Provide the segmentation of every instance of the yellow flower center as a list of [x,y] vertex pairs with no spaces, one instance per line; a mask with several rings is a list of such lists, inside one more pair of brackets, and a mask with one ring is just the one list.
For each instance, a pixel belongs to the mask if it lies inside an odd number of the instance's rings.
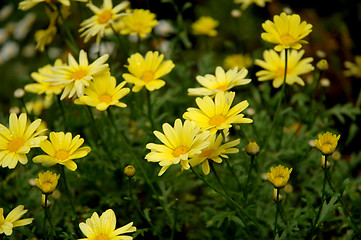
[[21,147],[24,145],[24,140],[22,139],[16,139],[12,140],[12,141],[8,143],[8,150],[11,152],[15,152]]
[[109,20],[112,19],[112,13],[109,11],[105,11],[101,13],[98,18],[98,22],[99,24],[103,24],[108,23]]
[[68,158],[69,157],[69,153],[66,151],[60,150],[55,153],[55,158],[59,159],[60,160],[64,160]]
[[[276,72],[278,76],[282,76],[283,77],[285,72],[285,68],[283,67],[279,67]],[[287,75],[289,75],[291,71],[290,72],[290,68],[287,68]]]
[[226,84],[222,85],[221,85],[216,88],[218,90],[224,91],[227,90],[228,85]]
[[281,176],[277,176],[277,178],[276,176],[274,180],[275,186],[280,186],[284,185],[285,178]]
[[203,157],[208,158],[210,157],[210,156],[214,151],[214,149],[210,149],[212,148],[203,150],[199,156],[201,158],[205,158]]
[[181,147],[176,147],[178,148],[174,149],[173,154],[174,157],[179,157],[179,156],[187,153],[188,152],[188,148],[183,146],[179,146]]
[[88,71],[84,69],[80,69],[76,71],[70,76],[70,79],[74,79],[78,80],[83,78],[84,77],[88,74]]
[[154,73],[150,71],[146,71],[144,72],[143,73],[141,79],[145,82],[147,83],[150,82],[154,80]]
[[110,239],[107,235],[102,234],[98,236],[93,240],[110,240]]
[[107,94],[104,94],[98,97],[99,101],[104,102],[108,104],[112,101],[112,97],[111,96]]
[[219,126],[224,122],[228,119],[227,118],[221,115],[217,115],[213,117],[209,120],[209,124],[212,126]]
[[52,190],[53,186],[53,182],[49,181],[47,181],[42,184],[42,188],[43,192],[50,192]]
[[288,45],[290,43],[294,42],[294,38],[292,36],[288,35],[284,35],[280,37],[280,40],[283,45]]

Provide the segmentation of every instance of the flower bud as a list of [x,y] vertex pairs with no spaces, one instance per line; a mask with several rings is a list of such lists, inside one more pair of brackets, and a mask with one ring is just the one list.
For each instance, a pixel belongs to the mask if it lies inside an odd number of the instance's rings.
[[[277,202],[277,190],[278,189],[274,188],[273,196],[273,200]],[[280,203],[283,199],[283,196],[279,193],[278,192],[279,197],[278,195],[278,200]]]
[[136,169],[133,167],[135,166],[129,165],[124,168],[124,173],[126,176],[131,178],[132,177],[135,175]]
[[[322,168],[325,168],[325,157],[326,156],[322,155],[321,164]],[[326,167],[329,169],[331,167],[331,163],[328,161],[326,161]]]
[[[41,204],[45,209],[45,194],[42,194]],[[50,202],[47,198],[46,206],[48,209],[51,205],[51,200]]]
[[253,156],[255,156],[259,154],[260,150],[260,149],[256,142],[254,141],[252,141],[248,143],[246,151],[248,155]]
[[25,94],[25,93],[24,89],[20,88],[19,88],[15,90],[14,93],[14,97],[17,98],[23,98]]
[[328,63],[326,59],[321,59],[316,65],[318,69],[319,69],[323,71],[328,69],[329,68]]

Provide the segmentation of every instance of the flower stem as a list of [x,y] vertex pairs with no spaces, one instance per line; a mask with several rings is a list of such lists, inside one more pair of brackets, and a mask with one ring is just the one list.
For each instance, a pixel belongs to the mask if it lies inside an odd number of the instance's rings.
[[155,130],[155,126],[154,121],[152,115],[151,100],[151,95],[150,91],[146,90],[147,100],[148,115],[149,121],[150,121],[152,130]]
[[255,158],[255,156],[251,156],[251,162],[250,167],[249,169],[247,178],[246,183],[244,189],[244,197],[245,205],[247,205],[248,189],[249,182],[252,171],[253,166]]
[[47,204],[48,198],[48,194],[45,194],[44,210],[44,214],[43,229],[43,234],[44,240],[48,239],[47,238],[46,227],[46,223],[48,216],[48,211]]
[[66,118],[66,114],[62,103],[60,99],[60,96],[56,96],[57,100],[57,102],[61,111],[62,116],[63,118],[64,126],[64,130],[67,130],[68,128],[68,126]]
[[128,56],[128,50],[126,46],[124,44],[122,40],[119,36],[119,33],[117,33],[113,26],[114,25],[110,25],[111,28],[113,32],[115,37],[116,37],[119,47],[120,46],[122,54],[122,58],[125,60]]
[[216,178],[216,179],[218,182],[222,189],[228,197],[230,196],[227,190],[224,186],[219,177],[216,171],[212,161],[209,161],[209,163],[210,167]]
[[65,30],[65,32],[67,36],[68,40],[67,38],[65,41],[69,47],[70,47],[72,51],[77,54],[79,51],[78,47],[75,40],[72,35],[68,26],[66,23],[65,19],[61,11],[61,6],[59,5],[57,5],[57,10],[59,14],[60,18],[62,22],[61,26],[64,27],[61,29]]
[[279,189],[277,189],[276,205],[276,211],[274,225],[274,232],[273,230],[274,239],[276,238],[277,232],[277,223],[278,219],[279,207]]
[[66,192],[68,198],[73,212],[73,218],[74,220],[77,216],[72,200],[72,198],[67,182],[65,173],[64,169],[65,167],[63,164],[61,167],[61,176],[63,180],[64,185]]

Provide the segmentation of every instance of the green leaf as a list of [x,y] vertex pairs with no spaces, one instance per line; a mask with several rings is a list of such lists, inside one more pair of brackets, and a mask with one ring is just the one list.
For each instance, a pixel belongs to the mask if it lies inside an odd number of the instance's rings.
[[328,111],[328,115],[332,116],[333,115],[337,117],[340,122],[344,124],[345,122],[345,116],[349,117],[352,120],[356,120],[356,116],[360,114],[361,114],[361,110],[359,108],[353,107],[355,106],[351,103],[347,103],[344,105],[338,104],[336,105]]
[[328,203],[325,201],[323,204],[322,209],[320,215],[320,217],[317,223],[318,226],[323,222],[328,220],[330,215],[334,210],[340,206],[340,204],[336,202],[338,198],[338,195],[334,195]]

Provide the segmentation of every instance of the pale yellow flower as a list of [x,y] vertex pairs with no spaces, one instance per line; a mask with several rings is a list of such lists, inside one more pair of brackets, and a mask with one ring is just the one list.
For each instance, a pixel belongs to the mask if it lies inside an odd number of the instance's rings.
[[46,45],[50,44],[53,40],[55,36],[57,33],[57,29],[55,25],[49,25],[47,29],[43,30],[37,30],[35,33],[35,41],[37,42],[36,49],[37,49],[42,52],[44,51]]
[[43,194],[49,194],[53,193],[58,183],[58,179],[60,178],[60,174],[58,175],[55,173],[50,172],[52,171],[46,171],[46,172],[38,174],[39,178],[36,178],[35,181],[36,186],[41,190]]
[[266,2],[270,2],[273,0],[234,0],[234,3],[238,4],[242,4],[241,8],[244,10],[245,9],[253,3],[260,7],[265,7]]
[[158,23],[159,22],[155,19],[156,15],[148,10],[140,9],[134,9],[126,16],[121,19],[122,26],[120,30],[120,34],[124,35],[133,34],[139,35],[140,38],[144,38],[149,34],[150,34],[152,30]]
[[[264,50],[263,55],[264,60],[255,59],[255,64],[265,69],[257,72],[256,75],[259,81],[267,81],[272,80],[273,87],[278,88],[282,85],[284,81],[285,65],[285,53],[284,51],[279,54],[272,49],[270,50]],[[310,64],[313,60],[313,58],[309,57],[302,59],[302,57],[304,54],[304,50],[299,51],[295,50],[288,51],[287,64],[287,69],[286,82],[288,85],[292,85],[296,83],[302,86],[306,85],[303,80],[299,75],[306,74],[314,70],[314,67]]]
[[154,131],[154,134],[163,144],[147,143],[146,148],[152,151],[144,157],[150,162],[158,162],[162,167],[158,175],[160,176],[172,165],[181,163],[182,169],[187,170],[190,168],[189,160],[200,154],[204,149],[208,147],[210,143],[207,140],[209,134],[208,130],[200,134],[200,128],[196,126],[194,122],[186,120],[183,125],[181,120],[177,119],[174,124],[174,127],[167,123],[163,124],[162,128],[164,133],[158,131]]
[[202,16],[195,22],[192,25],[193,34],[198,35],[206,35],[212,37],[216,36],[217,35],[217,31],[215,29],[219,24],[219,22],[211,17],[206,16]]
[[247,68],[251,66],[252,64],[252,59],[249,55],[237,54],[227,56],[224,60],[224,67],[227,69],[233,69],[236,67],[238,67],[238,69]]
[[281,165],[280,165],[275,168],[273,167],[270,168],[271,172],[267,173],[267,179],[273,184],[274,188],[279,189],[284,188],[288,182],[290,175],[293,169],[292,168],[288,169],[288,168]]
[[85,223],[79,223],[79,227],[82,232],[86,237],[78,240],[131,240],[134,238],[127,235],[120,235],[123,234],[134,232],[137,230],[135,226],[133,226],[133,221],[124,226],[116,229],[116,217],[114,211],[111,209],[107,209],[100,217],[95,211],[90,218],[88,218]]
[[273,21],[268,20],[262,24],[263,29],[267,32],[261,34],[261,38],[266,41],[274,44],[278,44],[273,48],[279,52],[285,49],[292,48],[298,50],[302,47],[302,44],[307,44],[308,42],[302,39],[305,37],[312,31],[312,25],[304,21],[302,23],[299,14],[288,15],[284,12],[279,15],[274,16]]
[[3,212],[4,212],[3,208],[0,208],[0,234],[4,234],[8,236],[12,235],[13,229],[13,228],[30,224],[33,220],[33,218],[29,218],[18,220],[29,210],[25,210],[23,205],[19,205],[14,209],[4,218]]
[[318,139],[315,139],[315,146],[320,150],[323,155],[327,156],[332,154],[335,150],[337,146],[338,141],[340,137],[340,135],[333,134],[329,132],[327,132],[323,134],[318,134]]
[[29,9],[42,2],[52,5],[55,7],[55,5],[53,5],[58,3],[64,6],[70,7],[70,2],[73,1],[86,2],[89,0],[23,0],[23,1],[19,3],[19,9],[25,11]]
[[188,88],[188,94],[194,96],[214,96],[218,92],[222,91],[227,92],[233,88],[233,87],[241,85],[245,85],[252,81],[250,79],[246,79],[247,73],[248,75],[248,70],[244,68],[240,70],[236,67],[232,69],[225,72],[223,68],[218,66],[215,71],[215,75],[207,74],[203,77],[204,76],[197,76],[196,79],[203,87],[197,88]]
[[356,77],[361,78],[361,56],[355,56],[355,62],[347,61],[345,61],[344,66],[348,69],[344,71],[344,75],[348,77],[352,76]]

